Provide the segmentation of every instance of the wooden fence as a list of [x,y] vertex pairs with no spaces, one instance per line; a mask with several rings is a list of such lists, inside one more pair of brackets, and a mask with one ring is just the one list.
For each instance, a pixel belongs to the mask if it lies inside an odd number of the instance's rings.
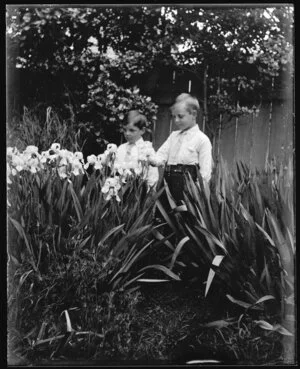
[[[275,157],[280,162],[287,163],[288,159],[294,154],[294,111],[292,81],[285,90],[276,95],[273,101],[263,103],[257,115],[252,114],[230,119],[221,116],[219,126],[213,137],[209,131],[209,122],[203,123],[203,116],[198,117],[198,122],[200,129],[210,136],[213,144],[213,154],[216,162],[221,157],[227,162],[228,167],[232,168],[237,160],[241,160],[247,164],[252,168],[263,168],[266,162]],[[176,96],[182,92],[190,92],[198,97],[202,95],[202,90],[201,82],[187,73],[177,78],[175,72],[171,70],[166,71],[157,78],[155,89],[151,91],[154,100],[159,106],[158,116],[153,131],[153,144],[155,149],[158,149],[172,131],[176,129],[171,122],[169,109]]]
[[[274,101],[264,102],[257,116],[247,115],[238,118],[229,120],[225,117],[221,117],[219,126],[213,136],[210,130],[210,122],[203,123],[203,115],[198,116],[199,127],[212,139],[214,158],[217,162],[220,156],[227,162],[229,169],[233,166],[236,160],[241,160],[253,167],[263,168],[267,159],[275,157],[280,161],[286,162],[294,153],[294,108],[293,81],[287,81],[285,90],[275,95]],[[189,92],[202,99],[203,86],[201,78],[197,79],[193,74],[186,72],[181,74],[169,68],[152,71],[145,80],[139,81],[142,92],[152,97],[159,107],[158,115],[153,132],[153,140],[154,148],[158,149],[175,127],[171,125],[170,113],[169,108],[177,95],[183,92]],[[7,69],[9,86],[7,100],[7,120],[10,121],[9,112],[16,110],[19,106],[19,71]]]

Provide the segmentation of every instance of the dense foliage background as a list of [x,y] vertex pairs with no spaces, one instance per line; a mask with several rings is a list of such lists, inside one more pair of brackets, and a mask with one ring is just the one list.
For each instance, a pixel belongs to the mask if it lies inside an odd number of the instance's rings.
[[53,106],[62,117],[70,119],[85,139],[90,133],[100,144],[107,140],[120,141],[119,128],[129,109],[140,109],[148,117],[150,127],[156,121],[157,106],[151,99],[151,89],[147,88],[147,79],[152,72],[166,66],[193,73],[198,79],[203,91],[204,118],[213,132],[220,113],[243,114],[257,110],[262,100],[271,97],[269,93],[277,93],[293,74],[293,9],[287,6],[275,7],[252,7],[218,8],[142,6],[92,7],[24,7],[8,6],[7,11],[7,63],[12,80],[17,67],[20,78],[20,91],[11,91],[15,98],[20,93],[17,110],[22,113],[22,107],[43,107],[43,115],[47,106]]

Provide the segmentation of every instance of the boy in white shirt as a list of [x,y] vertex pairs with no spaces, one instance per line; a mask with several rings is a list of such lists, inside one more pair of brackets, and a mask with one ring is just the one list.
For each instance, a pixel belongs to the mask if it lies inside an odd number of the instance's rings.
[[173,121],[180,130],[173,131],[167,139],[159,149],[155,155],[150,156],[149,161],[150,165],[159,166],[165,165],[164,176],[172,195],[179,205],[183,199],[184,181],[184,173],[189,172],[195,181],[197,178],[197,171],[199,171],[204,181],[209,182],[211,177],[212,167],[213,162],[212,157],[212,146],[209,139],[199,128],[196,121],[197,115],[200,110],[199,103],[197,99],[189,94],[185,93],[179,95],[171,109],[171,117]]
[[[142,137],[146,130],[147,120],[145,116],[135,110],[131,110],[128,114],[127,121],[123,128],[124,135],[127,142],[120,145],[117,149],[114,165],[115,169],[121,168],[121,170],[133,169],[139,174],[142,168],[142,163],[147,164],[147,156],[155,154],[151,141],[144,141]],[[146,169],[145,176],[149,187],[155,187],[159,177],[158,168],[149,165]]]

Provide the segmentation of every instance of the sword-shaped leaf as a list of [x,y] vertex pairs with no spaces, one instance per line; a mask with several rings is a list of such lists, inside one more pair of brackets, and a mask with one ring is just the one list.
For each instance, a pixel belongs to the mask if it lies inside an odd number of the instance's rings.
[[168,279],[153,279],[141,278],[137,280],[138,282],[149,283],[157,283],[166,282],[170,282],[170,280]]
[[272,238],[274,241],[279,252],[284,269],[290,274],[292,274],[293,266],[292,267],[293,260],[292,255],[292,251],[290,247],[288,241],[287,243],[280,229],[279,225],[274,216],[267,208],[266,210],[267,220],[272,234]]
[[164,180],[165,189],[167,196],[168,199],[171,209],[177,208],[175,207],[177,206],[174,200],[173,196],[172,196],[167,183],[165,179]]
[[80,222],[83,216],[83,214],[81,206],[78,198],[73,188],[72,182],[69,182],[69,187],[74,203],[74,205],[76,212],[79,223]]
[[236,323],[236,320],[234,318],[230,318],[225,320],[224,319],[218,320],[204,324],[203,327],[220,328],[224,328]]
[[[206,297],[212,283],[213,279],[215,275],[215,271],[211,268],[210,268],[208,276],[206,283],[205,296]],[[213,265],[218,266],[219,266],[222,261],[224,257],[224,255],[216,255],[213,260],[212,263]]]
[[274,242],[270,236],[268,234],[259,224],[255,223],[256,226],[268,241],[273,247],[277,247],[276,246]]
[[[167,237],[164,237],[160,232],[155,229],[153,229],[152,232],[153,234],[156,238],[157,239],[163,242],[170,250],[174,251],[174,247],[168,240],[168,239],[171,235]],[[172,234],[173,236],[173,233]]]
[[142,271],[150,269],[154,269],[159,270],[163,272],[171,278],[177,280],[177,281],[181,280],[179,276],[166,267],[162,265],[158,265],[158,264],[156,265],[150,265],[143,268],[139,271]]
[[171,220],[171,219],[166,212],[161,203],[158,199],[156,203],[156,204],[164,218],[167,222],[168,224],[177,235],[178,231],[174,224]]
[[246,309],[252,309],[259,310],[263,310],[262,308],[252,304],[247,303],[243,301],[233,298],[231,295],[227,294],[226,293],[226,297],[232,302]]
[[222,242],[217,239],[211,232],[204,228],[198,225],[194,227],[199,230],[204,235],[209,239],[211,240],[223,250],[226,254],[228,253],[225,247]]
[[176,247],[176,248],[172,256],[171,262],[169,268],[172,269],[177,258],[182,248],[186,242],[190,240],[191,239],[187,236],[182,239],[181,240]]

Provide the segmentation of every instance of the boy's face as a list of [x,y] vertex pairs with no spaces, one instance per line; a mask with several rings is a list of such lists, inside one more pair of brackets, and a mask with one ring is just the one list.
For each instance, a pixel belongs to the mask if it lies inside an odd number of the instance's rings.
[[196,113],[187,111],[186,107],[184,102],[180,103],[179,103],[174,106],[171,113],[171,117],[173,121],[180,130],[188,129],[189,128],[193,127],[196,123]]
[[123,127],[123,130],[125,138],[128,142],[132,144],[134,143],[141,138],[145,131],[145,128],[140,129],[132,123],[130,121],[128,124]]

